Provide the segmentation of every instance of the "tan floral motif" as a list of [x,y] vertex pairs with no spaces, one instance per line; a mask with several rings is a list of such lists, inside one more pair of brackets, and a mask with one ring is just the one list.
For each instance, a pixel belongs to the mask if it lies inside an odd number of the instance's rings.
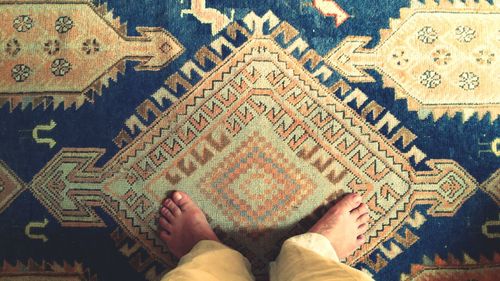
[[15,65],[11,72],[11,77],[17,82],[22,82],[26,80],[30,75],[32,71],[31,70],[27,65],[21,64]]
[[471,42],[475,37],[476,39],[476,31],[470,27],[466,26],[459,26],[455,29],[456,39],[460,42],[465,43],[467,43]]
[[426,87],[431,89],[435,88],[441,84],[441,75],[436,72],[431,70],[426,70],[420,77],[420,83]]
[[418,39],[422,42],[426,44],[431,44],[435,42],[438,38],[438,35],[436,31],[430,26],[426,26],[424,27],[418,31],[417,36]]
[[13,57],[17,55],[21,50],[21,46],[19,41],[17,39],[13,38],[7,42],[5,50],[7,54],[8,54]]
[[479,86],[479,77],[472,72],[464,72],[458,77],[460,78],[459,82],[459,86],[463,89],[468,91],[473,90]]
[[476,61],[480,64],[486,64],[490,65],[495,59],[495,53],[493,53],[487,50],[483,49],[474,54],[476,58]]
[[27,15],[20,15],[14,19],[13,24],[14,29],[19,32],[25,32],[29,30],[33,27],[33,19]]
[[451,53],[447,50],[442,48],[437,50],[432,53],[432,57],[434,62],[439,65],[446,65],[450,62],[451,58]]
[[63,76],[67,74],[71,69],[71,64],[66,60],[62,58],[61,58],[53,61],[51,68],[52,73],[56,76]]
[[44,51],[48,53],[49,55],[53,55],[57,54],[60,50],[60,41],[56,39],[54,40],[49,40],[45,43],[44,44]]
[[63,17],[59,17],[56,21],[55,26],[56,31],[60,33],[65,33],[69,31],[73,26],[73,21],[70,17],[66,16],[61,16]]
[[392,54],[391,58],[390,58],[394,65],[398,67],[405,67],[408,65],[409,61],[409,59],[405,51],[403,50],[395,50]]
[[89,39],[85,40],[82,44],[82,50],[85,54],[89,55],[94,54],[100,51],[100,45],[96,38],[92,39]]

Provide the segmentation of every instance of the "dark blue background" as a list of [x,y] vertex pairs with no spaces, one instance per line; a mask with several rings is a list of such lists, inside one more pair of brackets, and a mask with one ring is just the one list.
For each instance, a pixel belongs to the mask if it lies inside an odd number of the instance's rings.
[[[101,96],[96,97],[94,104],[85,104],[79,109],[48,109],[22,110],[18,108],[10,113],[8,105],[0,109],[0,158],[27,183],[62,147],[94,147],[105,148],[107,153],[98,163],[102,165],[118,151],[113,139],[124,126],[124,121],[132,114],[137,106],[163,85],[165,79],[173,73],[201,47],[213,39],[209,25],[202,24],[191,15],[180,16],[180,10],[189,8],[189,1],[155,0],[108,0],[108,7],[114,9],[114,14],[128,23],[128,35],[138,35],[135,26],[161,26],[173,34],[187,50],[180,57],[160,71],[136,72],[133,68],[136,62],[127,62],[126,72],[104,89]],[[109,235],[118,225],[103,212],[99,211],[109,227],[103,228],[61,228],[57,222],[37,201],[29,192],[25,191],[7,210],[0,214],[0,261],[4,258],[12,262],[29,258],[53,260],[80,260],[99,276],[99,280],[144,280],[143,275],[136,272],[128,265],[128,261],[116,248]],[[383,89],[378,73],[371,73],[378,79],[377,83],[353,85],[360,88],[370,97],[385,107],[418,137],[415,143],[431,159],[454,159],[480,182],[488,178],[500,165],[500,159],[491,153],[478,153],[487,147],[478,144],[489,142],[500,135],[500,120],[491,122],[489,115],[480,120],[475,116],[463,123],[460,114],[451,119],[446,116],[434,122],[431,117],[420,121],[415,112],[408,112],[405,100],[395,101],[393,89]],[[282,20],[287,21],[298,30],[305,41],[321,55],[333,48],[347,35],[366,35],[374,38],[368,47],[375,46],[379,38],[379,30],[388,27],[389,17],[399,17],[399,8],[410,5],[408,1],[374,0],[341,0],[337,1],[352,17],[337,29],[333,19],[324,17],[303,1],[246,0],[242,1],[207,1],[207,6],[215,8],[229,16],[231,9],[235,9],[238,20],[252,10],[260,16],[270,9]],[[481,226],[486,220],[498,220],[498,206],[483,191],[479,191],[451,218],[432,218],[414,233],[421,237],[418,242],[396,258],[375,276],[379,280],[398,280],[401,272],[409,272],[411,263],[420,263],[424,254],[432,257],[436,254],[446,256],[448,252],[460,257],[466,252],[475,258],[482,254],[491,257],[492,251],[498,248],[498,240],[486,238],[481,232]],[[24,228],[28,222],[48,218],[50,222],[44,233],[50,238],[47,243],[28,239],[24,234]],[[31,130],[38,124],[48,124],[51,120],[56,121],[57,127],[51,131],[42,133],[42,137],[50,137],[58,142],[52,150],[45,144],[36,144],[31,137]],[[426,169],[422,164],[417,169]]]

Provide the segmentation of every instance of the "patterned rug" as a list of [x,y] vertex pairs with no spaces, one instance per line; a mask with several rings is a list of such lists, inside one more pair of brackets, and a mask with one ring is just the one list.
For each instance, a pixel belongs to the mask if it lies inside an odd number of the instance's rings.
[[267,263],[275,258],[281,243],[288,237],[306,231],[326,209],[329,202],[348,192],[359,192],[369,206],[371,222],[366,244],[345,261],[379,280],[496,280],[500,274],[500,83],[500,5],[498,1],[338,0],[243,1],[165,0],[90,1],[86,0],[0,0],[0,280],[156,280],[177,264],[157,235],[156,223],[161,199],[171,190],[187,191],[201,206],[221,239],[250,258],[257,280],[267,280]]

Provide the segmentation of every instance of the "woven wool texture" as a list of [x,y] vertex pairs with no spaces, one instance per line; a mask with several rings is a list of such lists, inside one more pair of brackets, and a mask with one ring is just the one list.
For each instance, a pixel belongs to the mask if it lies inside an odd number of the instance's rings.
[[499,222],[500,206],[500,6],[498,1],[337,0],[243,1],[165,0],[90,1],[86,0],[0,0],[0,280],[62,280],[156,280],[178,263],[157,235],[158,212],[162,199],[173,190],[184,190],[197,202],[222,241],[248,257],[257,280],[268,280],[268,263],[275,258],[284,239],[307,231],[336,199],[348,192],[358,192],[371,210],[367,242],[344,262],[382,280],[496,280],[500,274]]

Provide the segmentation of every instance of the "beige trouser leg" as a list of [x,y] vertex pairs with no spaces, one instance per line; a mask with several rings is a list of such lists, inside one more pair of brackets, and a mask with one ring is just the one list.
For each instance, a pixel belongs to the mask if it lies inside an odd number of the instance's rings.
[[238,252],[218,242],[205,240],[199,242],[188,254],[182,257],[177,267],[164,276],[160,281],[247,281],[254,280],[251,270],[250,264],[247,259]]
[[348,281],[364,281],[373,280],[367,274],[341,263],[336,254],[328,239],[320,234],[312,233],[306,233],[286,240],[276,261],[271,263],[270,272],[271,281]]

